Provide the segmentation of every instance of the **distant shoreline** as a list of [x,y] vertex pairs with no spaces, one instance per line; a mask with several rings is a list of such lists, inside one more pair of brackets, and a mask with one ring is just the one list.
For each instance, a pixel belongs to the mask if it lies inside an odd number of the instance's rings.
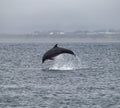
[[0,43],[67,43],[65,42],[69,43],[73,42],[71,43],[98,43],[113,42],[120,42],[120,35],[79,35],[73,36],[75,35],[67,36],[56,36],[58,35],[54,36],[35,36],[37,35],[33,36],[35,35],[30,36],[26,35],[2,35],[4,36],[0,36]]

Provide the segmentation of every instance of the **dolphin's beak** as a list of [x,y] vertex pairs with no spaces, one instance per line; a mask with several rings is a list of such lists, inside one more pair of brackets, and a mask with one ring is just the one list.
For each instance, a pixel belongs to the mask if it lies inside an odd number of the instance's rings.
[[44,60],[42,60],[42,65],[44,62]]

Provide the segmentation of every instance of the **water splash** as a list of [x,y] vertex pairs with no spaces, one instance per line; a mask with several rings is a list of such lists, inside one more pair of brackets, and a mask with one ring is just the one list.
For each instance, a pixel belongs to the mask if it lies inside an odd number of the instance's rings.
[[48,69],[51,70],[73,70],[80,69],[81,65],[81,61],[79,57],[77,55],[76,57],[72,55],[64,54],[60,54],[62,55],[57,56],[54,61],[53,65]]

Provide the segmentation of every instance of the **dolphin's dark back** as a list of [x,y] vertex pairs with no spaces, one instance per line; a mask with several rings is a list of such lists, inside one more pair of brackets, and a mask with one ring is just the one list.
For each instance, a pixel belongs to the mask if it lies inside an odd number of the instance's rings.
[[62,52],[62,53],[66,53],[70,54],[75,55],[74,52],[68,49],[62,48],[60,48]]
[[42,59],[42,63],[44,63],[44,61],[48,59],[53,60],[53,58],[59,55],[60,54],[66,53],[70,54],[75,55],[74,52],[68,49],[62,48],[57,46],[57,43],[53,48],[49,50],[43,55]]

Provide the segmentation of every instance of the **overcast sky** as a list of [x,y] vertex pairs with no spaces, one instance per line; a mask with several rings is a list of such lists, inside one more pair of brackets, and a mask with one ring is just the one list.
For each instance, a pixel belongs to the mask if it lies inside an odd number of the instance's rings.
[[62,30],[66,31],[84,29],[90,30],[99,29],[110,29],[108,28],[120,29],[120,0],[0,0],[0,33],[30,33],[34,31],[53,30]]

